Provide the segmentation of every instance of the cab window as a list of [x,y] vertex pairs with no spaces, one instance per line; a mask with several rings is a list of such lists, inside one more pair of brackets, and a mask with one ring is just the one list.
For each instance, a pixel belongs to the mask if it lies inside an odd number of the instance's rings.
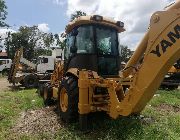
[[106,28],[98,26],[96,29],[97,38],[97,42],[98,54],[103,55],[118,55],[118,47],[117,32],[116,30],[110,28]]
[[82,26],[77,29],[77,33],[75,45],[77,48],[77,53],[95,53],[94,48],[94,42],[93,38],[94,40],[93,33],[93,26],[89,26],[89,25],[87,26]]

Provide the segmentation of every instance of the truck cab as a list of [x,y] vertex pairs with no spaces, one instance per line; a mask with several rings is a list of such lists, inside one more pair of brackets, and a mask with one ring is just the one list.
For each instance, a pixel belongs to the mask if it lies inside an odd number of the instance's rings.
[[55,58],[51,56],[40,56],[38,57],[37,68],[37,72],[42,73],[49,72],[53,72],[55,64]]
[[6,72],[10,69],[12,61],[11,59],[0,59],[0,71],[1,73]]

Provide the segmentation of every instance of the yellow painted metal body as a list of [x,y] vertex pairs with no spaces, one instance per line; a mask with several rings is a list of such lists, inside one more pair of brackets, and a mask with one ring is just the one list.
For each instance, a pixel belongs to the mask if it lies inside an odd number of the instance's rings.
[[[166,26],[166,24],[172,22],[172,19],[168,19],[173,15],[167,14],[169,15],[165,15],[168,17],[165,17],[164,22],[165,23],[163,23],[161,18],[159,16],[157,11],[156,14],[155,12],[151,18],[151,22],[150,24],[156,24],[156,25],[157,29],[154,33],[151,32],[153,32],[150,26],[149,28],[149,29],[137,47],[137,48],[130,60],[128,62],[126,66],[124,72],[123,70],[123,75],[124,77],[128,77],[133,71],[133,67],[138,65],[138,64],[140,60],[144,55],[144,54],[147,49],[147,48],[150,44],[150,42],[153,42],[155,38],[151,38],[153,40],[150,40],[150,36],[152,36],[152,34],[155,34],[159,36],[157,36],[156,37],[160,36],[158,34],[157,30],[158,31],[161,31],[164,26]],[[165,12],[167,13],[169,10],[169,13],[174,13],[174,11],[172,10],[179,9],[180,7],[180,3],[178,0],[176,3],[167,8]],[[159,20],[163,26],[162,27],[158,25],[157,24],[159,24]],[[151,26],[153,25],[149,25]]]
[[52,97],[56,99],[58,98],[58,93],[59,87],[53,87],[53,93]]
[[173,65],[168,72],[169,73],[176,73],[180,71],[179,69],[176,69]]
[[63,63],[62,61],[57,61],[59,62],[56,62],[55,68],[52,75],[51,74],[51,78],[50,81],[52,86],[54,87],[58,87],[61,80],[63,76],[64,71],[63,68],[64,68]]
[[99,24],[113,27],[113,28],[117,29],[118,32],[121,33],[119,32],[123,32],[126,30],[122,27],[117,26],[116,21],[112,19],[103,17],[102,21],[98,21],[92,20],[92,16],[82,16],[77,18],[76,19],[69,23],[66,27],[66,33],[69,33],[74,27],[82,25],[91,24]]
[[22,70],[22,66],[20,64],[20,59],[23,53],[23,48],[21,47],[20,49],[15,52],[15,54],[11,68],[9,74],[8,79],[10,83],[14,83],[14,84],[19,82],[25,77],[22,76],[16,77],[16,74],[18,70]]

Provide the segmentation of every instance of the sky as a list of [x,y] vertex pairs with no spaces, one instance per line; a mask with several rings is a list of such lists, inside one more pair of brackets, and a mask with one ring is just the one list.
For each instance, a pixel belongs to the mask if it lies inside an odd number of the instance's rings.
[[120,35],[120,40],[122,45],[126,45],[134,51],[147,29],[149,24],[150,17],[155,11],[162,10],[171,2],[174,0],[5,0],[8,8],[8,14],[6,22],[12,27],[9,29],[0,29],[0,34],[2,37],[7,30],[16,31],[19,27],[24,25],[29,26],[38,25],[40,30],[46,32],[59,33],[63,32],[70,19],[70,15],[76,10],[80,10],[88,14],[98,14],[109,17],[113,18],[113,19],[122,21],[125,24],[126,32]]

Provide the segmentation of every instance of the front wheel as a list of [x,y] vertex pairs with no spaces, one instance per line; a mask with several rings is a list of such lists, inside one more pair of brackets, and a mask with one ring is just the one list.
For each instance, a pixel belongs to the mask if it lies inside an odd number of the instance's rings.
[[58,108],[59,114],[63,121],[68,122],[72,122],[77,121],[78,117],[78,101],[79,97],[78,90],[78,83],[77,78],[73,77],[74,76],[69,76],[64,79],[61,84],[58,95]]

